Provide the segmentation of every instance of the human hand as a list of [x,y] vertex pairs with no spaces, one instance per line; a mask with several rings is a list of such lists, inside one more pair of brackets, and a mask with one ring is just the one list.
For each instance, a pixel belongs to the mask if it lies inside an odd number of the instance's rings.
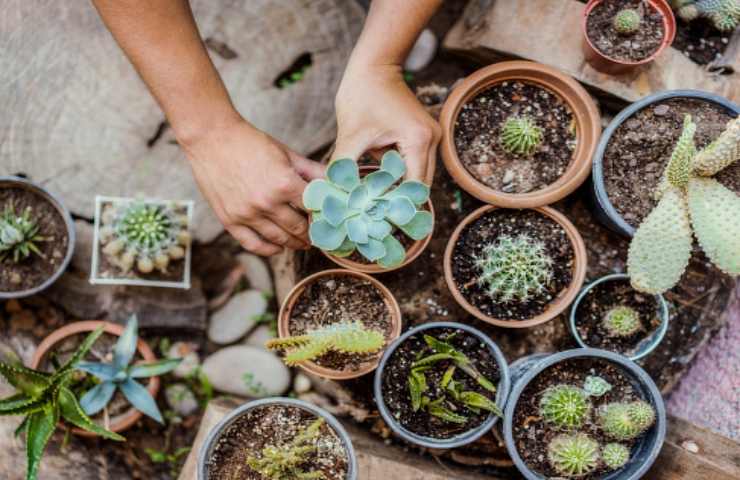
[[203,194],[228,232],[237,239],[244,248],[259,255],[267,256],[280,253],[284,247],[299,249],[309,247],[307,218],[302,212],[302,194],[308,180],[324,177],[324,167],[292,151],[268,135],[258,130],[241,118],[222,128],[216,129],[190,142],[184,142],[183,146],[190,161],[194,176]]
[[350,158],[357,159],[366,152],[396,145],[407,163],[407,178],[422,181],[430,185],[434,176],[436,151],[441,135],[440,127],[426,111],[404,81],[400,67],[394,65],[364,66],[347,68],[336,97],[338,130],[336,146],[332,158]]

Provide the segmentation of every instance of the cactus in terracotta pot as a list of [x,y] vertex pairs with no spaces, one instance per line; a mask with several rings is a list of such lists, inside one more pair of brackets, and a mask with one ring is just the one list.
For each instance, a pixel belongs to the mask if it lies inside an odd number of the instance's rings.
[[542,142],[543,136],[543,130],[535,122],[531,117],[512,115],[505,120],[500,136],[500,142],[502,146],[507,152],[525,156],[530,156],[535,152]]
[[621,10],[614,16],[613,23],[613,28],[621,35],[632,35],[639,30],[641,23],[641,16],[636,10],[627,8],[622,10]]

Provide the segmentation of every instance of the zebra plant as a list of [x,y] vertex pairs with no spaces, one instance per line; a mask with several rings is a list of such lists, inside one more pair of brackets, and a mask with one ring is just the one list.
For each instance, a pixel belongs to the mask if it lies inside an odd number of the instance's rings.
[[360,179],[358,164],[353,160],[348,158],[332,161],[327,170],[327,178],[314,180],[308,185],[303,195],[304,206],[312,212],[312,221],[309,231],[312,244],[334,256],[347,257],[357,250],[364,258],[385,268],[390,268],[400,265],[406,258],[405,247],[392,235],[397,228],[413,240],[420,240],[432,233],[433,217],[430,212],[417,209],[429,199],[430,187],[418,181],[404,181],[396,186],[406,172],[406,164],[397,151],[389,151],[382,157],[380,169]]

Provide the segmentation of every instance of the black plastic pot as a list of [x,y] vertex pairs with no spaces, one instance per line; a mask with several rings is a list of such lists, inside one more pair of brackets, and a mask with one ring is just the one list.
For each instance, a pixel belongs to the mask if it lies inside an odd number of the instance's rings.
[[592,168],[591,204],[595,215],[600,222],[608,228],[617,233],[630,238],[635,233],[635,228],[625,221],[616,210],[607,195],[603,177],[603,157],[611,137],[619,126],[637,112],[654,103],[674,98],[693,98],[716,104],[724,108],[734,117],[740,116],[740,107],[720,96],[697,90],[670,90],[648,96],[632,104],[620,112],[603,132],[594,156]]
[[510,380],[508,364],[500,349],[486,334],[470,326],[453,322],[434,322],[415,327],[402,335],[391,344],[385,352],[376,371],[374,381],[374,395],[377,406],[383,419],[398,436],[407,442],[424,447],[436,449],[447,449],[459,447],[475,441],[489,431],[496,423],[499,417],[492,414],[483,424],[476,428],[448,439],[439,439],[422,436],[408,430],[401,426],[389,410],[384,401],[382,394],[382,376],[389,358],[400,344],[410,337],[426,330],[446,328],[463,330],[474,335],[487,345],[497,362],[500,373],[500,378],[497,386],[496,403],[503,410],[510,388]]
[[348,459],[348,472],[345,480],[358,480],[358,467],[357,460],[351,440],[347,432],[338,420],[328,412],[305,401],[290,398],[276,397],[262,399],[249,402],[235,409],[217,424],[209,433],[198,454],[197,467],[197,480],[208,480],[208,468],[207,461],[210,457],[218,439],[225,430],[249,410],[267,405],[283,405],[303,409],[318,417],[323,418],[326,422],[338,435],[347,453]]
[[638,365],[621,355],[603,350],[587,348],[583,348],[550,354],[536,354],[516,360],[510,367],[513,383],[512,392],[508,399],[504,417],[503,430],[507,450],[518,470],[528,480],[546,480],[546,477],[531,470],[519,455],[513,436],[513,420],[516,407],[520,396],[529,383],[539,374],[552,365],[568,359],[586,357],[605,359],[620,366],[632,377],[632,382],[635,392],[652,405],[656,413],[656,422],[639,440],[633,448],[631,458],[625,466],[604,476],[602,480],[638,480],[647,472],[657,457],[662,447],[666,432],[666,414],[665,407],[661,394],[650,376]]

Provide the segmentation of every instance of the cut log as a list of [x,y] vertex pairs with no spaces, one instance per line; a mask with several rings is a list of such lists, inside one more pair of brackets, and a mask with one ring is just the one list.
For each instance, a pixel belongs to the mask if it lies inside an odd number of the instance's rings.
[[[92,218],[95,194],[120,196],[141,195],[159,198],[196,200],[194,227],[196,239],[208,241],[216,237],[223,229],[197,190],[187,163],[159,109],[89,2],[75,2],[8,0],[0,13],[0,51],[6,52],[0,60],[0,103],[5,111],[0,120],[0,174],[24,173],[57,194],[73,213]],[[227,0],[192,0],[192,5],[201,33],[238,110],[253,123],[304,155],[332,140],[335,128],[333,100],[343,69],[361,27],[363,12],[356,3],[339,0],[252,0],[244,3]],[[303,54],[311,54],[312,65],[300,81],[279,90],[274,81]]]

